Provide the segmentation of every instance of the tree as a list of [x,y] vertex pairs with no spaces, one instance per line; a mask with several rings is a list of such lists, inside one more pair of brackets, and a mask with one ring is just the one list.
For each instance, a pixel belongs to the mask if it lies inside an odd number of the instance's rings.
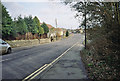
[[36,15],[33,19],[37,28],[41,27],[40,26],[40,22],[38,18],[37,17]]
[[33,35],[37,33],[37,28],[36,23],[33,18],[33,21],[32,32]]
[[2,38],[5,39],[9,39],[10,37],[14,37],[15,35],[14,26],[13,28],[13,23],[12,19],[9,14],[5,7],[0,3],[0,6],[2,6]]
[[[87,51],[92,49],[92,48],[96,49],[92,51],[93,56],[99,56],[99,58],[98,59],[103,61],[104,60],[107,65],[107,66],[112,67],[117,70],[114,78],[119,78],[120,69],[120,66],[118,66],[120,61],[119,59],[120,57],[120,50],[118,49],[120,45],[120,43],[118,42],[120,39],[119,34],[120,36],[120,31],[119,33],[120,27],[120,2],[99,2],[99,0],[96,2],[86,2],[86,18],[87,24],[86,24],[88,28],[87,27],[88,31],[86,32],[91,31],[94,36],[94,40],[92,37],[92,42]],[[76,2],[70,7],[75,8],[73,9],[77,11],[77,13],[76,17],[79,19],[81,15],[84,16],[85,16],[84,14],[85,6],[85,2]],[[85,18],[82,23],[83,26],[85,22]],[[97,29],[96,32],[92,30]],[[93,34],[94,32],[95,34],[95,35]],[[110,69],[113,70],[113,68]],[[97,28],[98,27],[100,28]]]
[[40,26],[37,31],[37,32],[39,36],[39,40],[38,38],[40,44],[40,39],[42,34],[44,34],[44,29]]
[[44,29],[44,33],[46,33],[46,35],[49,31],[49,29],[45,22],[42,22],[44,23],[40,26]]
[[30,17],[24,17],[24,20],[26,23],[28,31],[32,33],[33,34],[37,33],[37,27],[36,27],[34,19],[33,20],[32,16],[28,16]]
[[[104,31],[108,33],[112,31],[110,30],[114,31],[113,30],[118,32],[118,33],[114,33],[114,36],[110,36],[110,38],[112,41],[119,40],[120,40],[120,39],[117,38],[119,38],[118,35],[119,31],[116,30],[120,29],[120,15],[119,2],[92,2],[88,1],[88,3],[87,1],[85,6],[85,2],[77,2],[77,3],[72,5],[72,8],[77,11],[76,18],[80,19],[80,16],[85,16],[84,12],[86,8],[86,18],[87,16],[86,21],[85,19],[83,20],[82,25],[84,25],[85,23],[85,21],[88,28],[90,27],[92,28],[98,26],[104,29]],[[66,3],[68,4],[67,1]],[[117,43],[116,41],[115,43]],[[116,36],[118,37],[115,37]]]
[[38,18],[35,16],[34,19],[35,24],[37,28],[37,32],[39,36],[38,41],[39,39],[39,44],[40,42],[40,38],[43,33],[44,35],[44,29],[40,26],[40,22]]
[[23,20],[21,16],[18,16],[18,19],[16,23],[16,29],[17,33],[22,34],[20,35],[25,35],[28,31],[28,29],[26,28],[28,28],[24,20],[24,18]]
[[66,37],[70,36],[69,35],[68,29],[66,32]]
[[44,29],[41,27],[39,27],[37,33],[38,31],[39,36],[40,35],[44,34]]
[[31,32],[32,30],[32,25],[33,21],[32,20],[32,16],[28,16],[30,17],[24,17],[24,20],[27,26],[28,31]]

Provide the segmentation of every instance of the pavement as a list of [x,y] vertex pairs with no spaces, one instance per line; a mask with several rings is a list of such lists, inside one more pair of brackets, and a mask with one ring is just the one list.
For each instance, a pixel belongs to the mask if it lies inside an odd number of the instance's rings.
[[49,70],[40,77],[40,79],[88,79],[87,76],[86,69],[85,71],[84,65],[81,60],[80,54],[80,50],[84,47],[81,43],[77,43],[73,48],[68,51],[65,55],[61,57],[57,63],[52,66]]
[[[84,39],[84,35],[80,34],[74,34],[73,36],[66,38],[68,39],[63,39],[60,41],[58,41],[46,44],[39,45],[31,47],[29,47],[18,49],[12,50],[14,51],[10,54],[4,55],[2,56],[2,60],[0,60],[0,63],[2,63],[2,72],[1,71],[0,69],[0,73],[2,73],[2,80],[3,79],[14,79],[14,80],[18,79],[22,79],[22,80],[34,73],[34,72],[45,65],[50,63],[62,54],[72,46],[78,42],[81,44],[82,43]],[[79,52],[82,47],[80,46],[78,49],[74,48],[72,49],[77,49],[73,51],[75,52],[76,51],[75,55],[78,51],[78,55],[80,52]],[[72,55],[71,58],[74,57],[72,54],[65,54],[65,56],[68,55]],[[78,60],[76,60],[77,62],[74,62],[74,59],[73,62],[78,64]],[[82,71],[85,70],[81,68],[81,72]],[[39,77],[42,75],[37,75],[37,77]],[[79,54],[78,57],[79,58],[80,58]],[[81,77],[83,76],[82,74]],[[80,66],[81,67],[81,63]],[[71,75],[71,72],[70,73]],[[69,76],[69,73],[68,74]]]

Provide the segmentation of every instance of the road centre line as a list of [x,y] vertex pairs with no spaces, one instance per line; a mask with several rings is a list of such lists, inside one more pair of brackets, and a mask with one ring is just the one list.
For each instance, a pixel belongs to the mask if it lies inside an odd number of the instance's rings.
[[41,70],[36,74],[27,81],[30,81],[40,74],[42,72],[51,65],[49,63],[46,67]]
[[[26,80],[29,81],[33,79],[58,60],[64,55],[71,49],[76,45],[78,44],[78,42],[76,43],[74,45],[67,49],[67,50],[58,57],[50,63],[52,63],[46,64],[40,68],[42,68],[37,70],[25,78],[25,79],[23,79],[22,81],[26,81]],[[36,73],[36,74],[35,73]],[[35,75],[34,74],[35,74]],[[31,78],[30,78],[31,77]],[[28,80],[27,79],[28,79]]]
[[34,72],[28,76],[24,79],[21,81],[24,81],[28,79],[36,73],[48,65],[49,64],[46,64],[44,65]]

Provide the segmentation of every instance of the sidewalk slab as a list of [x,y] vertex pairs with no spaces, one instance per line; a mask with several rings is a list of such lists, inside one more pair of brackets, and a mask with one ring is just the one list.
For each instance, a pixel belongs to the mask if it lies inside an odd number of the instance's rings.
[[84,67],[84,65],[81,60],[80,54],[80,50],[84,47],[82,44],[78,44],[75,46],[70,50],[62,57],[61,57],[57,63],[48,71],[40,78],[43,79],[87,79],[87,75],[86,71]]

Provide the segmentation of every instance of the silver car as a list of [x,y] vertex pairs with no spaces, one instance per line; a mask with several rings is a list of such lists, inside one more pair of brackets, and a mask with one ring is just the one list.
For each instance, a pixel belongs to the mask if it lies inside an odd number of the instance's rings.
[[6,42],[1,39],[0,40],[0,54],[7,53],[11,53],[12,50],[10,45]]

